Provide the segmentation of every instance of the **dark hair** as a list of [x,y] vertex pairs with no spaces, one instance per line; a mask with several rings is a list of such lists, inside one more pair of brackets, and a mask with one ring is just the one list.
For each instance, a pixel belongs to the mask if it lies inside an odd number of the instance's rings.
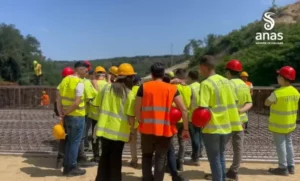
[[164,81],[162,82],[170,83],[171,81],[171,77],[169,75],[165,74],[162,80]]
[[92,71],[91,69],[88,73],[89,75],[93,75],[94,73],[93,69]]
[[186,77],[186,70],[182,68],[178,68],[175,72],[175,74],[176,78],[183,79],[187,78]]
[[111,88],[116,96],[122,98],[122,99],[126,97],[127,97],[128,91],[128,89],[131,90],[133,86],[133,78],[135,77],[131,76],[127,76],[123,78],[119,78],[115,81],[117,82],[113,82]]
[[133,81],[133,85],[137,85],[141,80],[141,78],[137,75],[135,75]]
[[228,70],[233,77],[240,77],[240,72],[228,69],[225,70]]
[[165,73],[165,68],[163,63],[157,62],[153,64],[150,68],[151,73],[154,79],[155,78],[163,78]]
[[201,66],[202,65],[203,65],[211,69],[215,69],[217,62],[216,64],[216,60],[213,56],[209,55],[205,55],[201,57],[199,62]]
[[89,67],[89,65],[83,61],[78,61],[74,64],[74,68],[84,67],[87,68]]
[[188,77],[191,78],[193,80],[199,80],[199,72],[195,70],[191,70],[190,72],[189,70]]

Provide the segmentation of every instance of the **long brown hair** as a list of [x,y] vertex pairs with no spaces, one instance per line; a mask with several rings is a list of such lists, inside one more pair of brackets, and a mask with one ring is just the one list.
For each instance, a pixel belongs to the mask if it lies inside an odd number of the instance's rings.
[[122,99],[126,97],[127,97],[128,91],[129,88],[131,90],[133,86],[133,76],[127,76],[123,78],[118,78],[114,83],[113,81],[111,88],[116,96],[122,98]]

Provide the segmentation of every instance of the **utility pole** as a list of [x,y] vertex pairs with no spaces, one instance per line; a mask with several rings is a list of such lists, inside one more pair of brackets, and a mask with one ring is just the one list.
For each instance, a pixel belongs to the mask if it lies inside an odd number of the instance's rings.
[[173,66],[173,43],[171,43],[171,66]]

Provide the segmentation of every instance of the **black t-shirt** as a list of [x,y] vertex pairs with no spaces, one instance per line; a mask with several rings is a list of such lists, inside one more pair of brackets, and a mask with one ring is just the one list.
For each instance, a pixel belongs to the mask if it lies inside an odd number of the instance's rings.
[[[139,97],[143,97],[143,85],[141,85],[138,90],[137,95]],[[180,94],[178,90],[176,90],[176,92],[174,96],[174,98],[177,96],[181,95]]]

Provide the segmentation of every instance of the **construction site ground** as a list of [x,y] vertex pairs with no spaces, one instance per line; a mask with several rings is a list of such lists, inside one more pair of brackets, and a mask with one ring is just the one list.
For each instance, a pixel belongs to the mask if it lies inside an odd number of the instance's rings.
[[[1,181],[65,181],[69,180],[76,181],[94,181],[97,171],[97,167],[88,168],[86,175],[78,177],[73,177],[69,178],[62,176],[61,170],[54,168],[55,164],[55,157],[33,157],[11,156],[0,156],[0,169]],[[269,163],[242,163],[240,171],[240,179],[238,180],[245,181],[298,181],[300,176],[296,164],[296,174],[288,176],[276,176],[270,175],[267,171],[269,167],[274,167],[278,165]],[[185,166],[184,169],[186,170],[180,173],[191,180],[199,181],[204,180],[203,178],[204,174],[211,172],[207,161],[202,161],[200,166]],[[123,181],[141,181],[141,164],[138,169],[134,169],[129,167],[128,159],[124,159],[122,171],[123,175]],[[169,174],[165,174],[165,181],[171,181]],[[227,161],[227,167],[231,164]]]

